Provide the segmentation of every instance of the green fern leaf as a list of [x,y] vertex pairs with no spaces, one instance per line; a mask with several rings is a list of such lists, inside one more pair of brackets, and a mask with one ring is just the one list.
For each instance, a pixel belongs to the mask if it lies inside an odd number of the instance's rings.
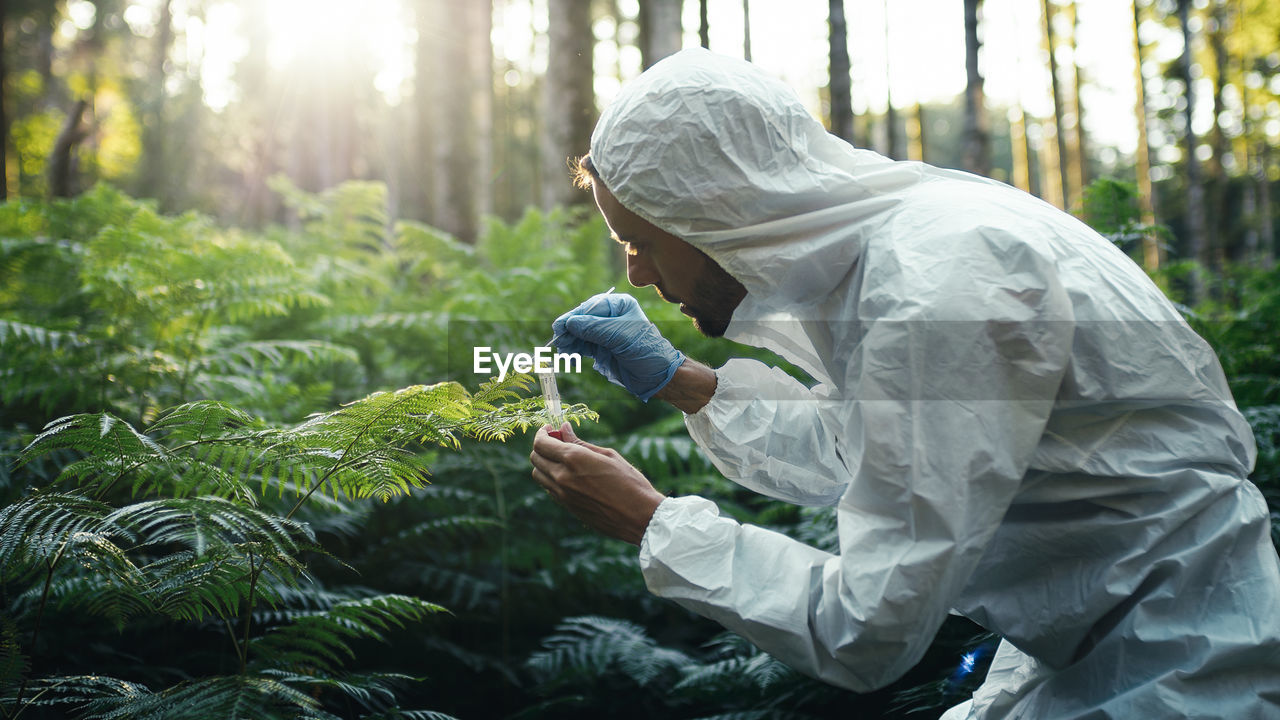
[[28,661],[21,651],[17,635],[17,627],[12,618],[6,615],[0,615],[0,687],[5,687],[18,681],[26,672],[28,668]]
[[96,697],[83,705],[84,720],[207,720],[211,718],[222,720],[254,720],[284,716],[293,717],[302,716],[338,720],[338,716],[323,711],[317,701],[308,694],[275,678],[249,675],[211,677],[183,683],[153,694],[141,685],[118,682],[115,694]]
[[659,647],[639,625],[627,621],[597,616],[582,616],[568,619],[557,626],[556,632],[542,641],[544,650],[532,654],[526,664],[550,687],[601,676],[611,671],[620,671],[642,688],[665,675],[674,673],[690,662],[690,658],[682,652]]
[[275,628],[251,642],[250,647],[257,662],[276,668],[294,669],[317,668],[332,674],[345,658],[354,656],[348,641],[358,639],[383,640],[385,631],[393,627],[402,628],[408,622],[419,621],[431,614],[444,611],[444,607],[412,597],[400,595],[380,595],[372,597],[338,603],[327,609],[295,617],[289,624]]

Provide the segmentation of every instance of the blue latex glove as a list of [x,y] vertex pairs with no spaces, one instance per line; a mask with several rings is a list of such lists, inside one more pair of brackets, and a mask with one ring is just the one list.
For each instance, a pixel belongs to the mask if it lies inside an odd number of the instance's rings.
[[623,293],[607,293],[594,296],[553,321],[554,344],[559,352],[576,353],[593,358],[595,370],[611,382],[623,387],[645,402],[667,385],[686,357],[671,345],[647,318],[635,298]]

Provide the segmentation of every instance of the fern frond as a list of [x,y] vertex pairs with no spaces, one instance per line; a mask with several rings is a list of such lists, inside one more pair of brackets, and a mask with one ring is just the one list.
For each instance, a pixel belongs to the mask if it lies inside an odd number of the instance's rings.
[[115,690],[113,695],[101,694],[83,705],[84,720],[207,720],[211,718],[222,720],[252,720],[282,716],[323,718],[327,720],[338,720],[338,716],[325,712],[317,701],[307,693],[275,678],[251,675],[209,677],[183,683],[155,693],[140,685],[116,681],[117,685],[101,688]]
[[92,344],[92,340],[86,336],[69,331],[52,329],[0,318],[0,347],[4,347],[9,352],[15,351],[14,345],[22,345],[36,347],[46,351],[56,351],[71,348],[82,348]]
[[289,669],[318,669],[330,674],[336,671],[344,659],[355,656],[347,642],[357,639],[385,640],[384,633],[392,628],[403,628],[406,623],[418,621],[433,613],[445,611],[441,606],[412,597],[400,595],[380,595],[339,603],[327,609],[296,617],[289,624],[275,628],[264,635],[251,641],[250,648],[257,663],[267,663],[271,667]]
[[429,386],[417,385],[390,392],[378,392],[343,406],[339,410],[314,416],[293,430],[292,434],[300,444],[313,439],[321,439],[323,444],[349,447],[351,451],[359,452],[367,447],[389,444],[399,445],[414,437],[424,443],[453,447],[457,447],[457,438],[443,427],[466,420],[469,412],[468,395],[458,383],[447,382]]
[[[529,397],[507,403],[489,412],[479,414],[464,426],[464,430],[467,435],[485,442],[495,441],[504,441],[517,432],[546,424],[547,417],[542,397]],[[574,404],[563,407],[562,411],[565,419],[578,425],[584,420],[598,421],[598,414],[581,404]]]
[[109,507],[78,495],[55,493],[36,493],[0,509],[0,564],[6,580],[14,579],[36,565],[51,566],[65,553],[101,554],[112,559],[119,557],[119,548],[111,544],[108,538],[113,535],[128,537],[126,533],[107,518]]
[[289,362],[305,361],[309,366],[330,363],[359,363],[359,356],[352,348],[334,343],[315,340],[271,340],[240,343],[212,353],[203,362],[210,368],[229,368],[237,372],[252,372],[265,364],[281,366]]
[[375,590],[358,586],[335,589],[327,589],[315,581],[304,586],[293,584],[287,584],[272,586],[268,583],[260,586],[276,599],[273,607],[255,609],[253,616],[254,624],[272,625],[290,622],[296,618],[328,610],[337,604],[374,596],[380,594]]
[[441,712],[420,710],[403,710],[395,708],[384,712],[363,716],[362,720],[459,720],[455,717]]
[[28,444],[19,457],[18,466],[22,465],[34,458],[58,449],[71,448],[96,456],[103,456],[103,465],[126,466],[138,458],[149,458],[164,455],[165,449],[119,418],[109,413],[72,415],[52,421]]
[[496,409],[495,404],[500,401],[515,400],[521,398],[523,392],[528,390],[533,385],[534,377],[526,373],[510,373],[501,379],[495,376],[482,383],[478,389],[472,396],[472,405],[474,409],[482,411],[492,411]]
[[28,662],[22,652],[17,637],[17,627],[12,618],[7,615],[0,615],[0,688],[5,687],[15,682],[27,672]]
[[494,603],[500,589],[496,582],[471,573],[448,569],[432,563],[403,563],[404,576],[411,578],[432,597],[439,600],[448,607],[455,609],[471,610]]
[[434,654],[447,657],[449,661],[478,672],[487,671],[498,674],[513,685],[521,685],[521,678],[517,676],[508,663],[491,655],[474,650],[458,643],[449,641],[434,635],[427,635],[420,638],[424,649]]
[[[57,480],[74,480],[80,487],[97,487],[99,493],[126,477],[130,477],[135,494],[171,484],[180,494],[203,489],[223,495],[247,498],[248,494],[236,478],[222,471],[219,467],[203,463],[197,458],[176,456],[159,442],[110,413],[69,415],[51,422],[19,454],[17,468],[58,450],[73,450],[83,454],[82,458],[65,465]],[[232,413],[213,403],[197,408],[190,408],[177,414],[184,417],[207,410],[210,417],[205,424],[225,422]]]
[[420,329],[445,332],[451,317],[448,313],[428,311],[408,313],[378,313],[330,317],[321,323],[322,328],[337,335],[364,334],[373,331],[401,331]]
[[385,548],[389,546],[421,546],[424,541],[433,539],[455,541],[462,540],[484,534],[503,527],[503,523],[495,518],[473,515],[453,515],[420,522],[384,538],[378,542],[375,548]]
[[[38,678],[31,681],[23,701],[23,707],[30,706],[82,705],[97,698],[126,697],[149,693],[145,685],[100,675],[84,675],[82,676],[58,676]],[[17,698],[6,693],[0,700],[0,706],[12,706],[16,704]],[[17,689],[0,685],[5,690],[12,691]]]
[[553,686],[576,680],[599,677],[612,670],[620,671],[642,688],[665,674],[673,673],[691,661],[685,653],[658,646],[639,625],[627,621],[598,616],[582,616],[568,619],[557,626],[556,632],[542,641],[544,649],[530,656],[526,665],[548,685]]
[[655,436],[639,433],[627,438],[617,450],[649,477],[660,477],[678,475],[687,475],[699,472],[715,472],[714,467],[691,438],[686,435],[678,436]]
[[105,520],[120,527],[133,529],[146,536],[148,545],[176,545],[190,548],[198,556],[213,547],[233,545],[254,545],[265,549],[268,556],[291,556],[314,543],[315,538],[308,527],[274,514],[243,506],[221,498],[207,496],[192,498],[170,498],[136,503],[119,508],[108,515]]
[[396,704],[396,687],[417,679],[410,676],[397,673],[345,673],[337,675],[291,672],[274,669],[261,670],[261,675],[273,677],[289,685],[303,690],[313,697],[321,698],[324,691],[333,691],[355,702],[367,711],[384,711]]
[[[102,618],[120,631],[130,619],[151,614],[156,610],[145,592],[145,570],[141,568],[127,575],[118,572],[108,572],[90,557],[84,565],[77,563],[64,563],[51,580],[48,589],[48,604],[52,607],[74,612],[78,615]],[[43,584],[34,584],[11,605],[18,612],[35,613],[43,595]]]
[[334,494],[340,489],[352,497],[376,497],[385,500],[426,484],[426,470],[416,456],[403,447],[417,443],[456,447],[459,441],[455,427],[465,422],[469,412],[468,394],[457,383],[441,383],[433,386],[413,386],[392,392],[379,392],[343,406],[338,410],[313,416],[298,426],[263,435],[269,442],[263,454],[261,472],[285,477],[308,492],[321,480],[328,481]]
[[772,709],[760,709],[756,710],[745,710],[698,717],[693,720],[818,720],[817,716],[803,713]]
[[[73,480],[83,487],[94,487],[100,496],[124,479],[131,484],[134,495],[160,492],[181,497],[201,494],[233,498],[250,505],[256,502],[248,483],[258,484],[263,495],[272,484],[280,495],[288,487],[308,498],[323,485],[330,495],[387,500],[427,485],[428,472],[421,446],[459,449],[464,436],[484,441],[505,440],[515,432],[545,422],[542,398],[518,396],[531,382],[528,376],[516,376],[486,382],[474,396],[453,382],[408,387],[392,392],[378,392],[285,429],[264,429],[256,418],[227,404],[208,401],[191,402],[166,410],[144,433],[109,413],[73,415],[53,421],[18,455],[19,467],[56,451],[73,450],[84,456],[65,465],[58,480]],[[598,417],[582,404],[566,407],[565,416],[575,422]]]
[[[146,594],[156,612],[178,620],[201,620],[208,616],[234,617],[242,603],[250,597],[251,577],[248,550],[245,546],[231,546],[209,551],[201,555],[188,550],[171,553],[143,567],[149,579]],[[266,587],[257,589],[254,597],[270,603],[275,600]],[[301,572],[301,565],[284,563],[293,573]],[[256,568],[267,563],[254,557]]]
[[229,432],[238,432],[262,427],[261,422],[255,417],[226,403],[203,400],[171,407],[162,412],[148,428],[148,433],[157,433],[171,441],[182,442],[197,442],[222,437]]
[[674,690],[697,690],[719,694],[741,692],[745,690],[767,691],[782,680],[795,676],[794,670],[767,654],[758,652],[753,655],[727,658],[701,665],[691,665],[683,668],[683,676],[675,686]]

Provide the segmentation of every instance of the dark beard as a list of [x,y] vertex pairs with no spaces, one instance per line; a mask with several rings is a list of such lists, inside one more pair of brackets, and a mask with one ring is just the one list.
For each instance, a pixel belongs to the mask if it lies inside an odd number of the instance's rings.
[[733,313],[747,293],[745,287],[728,273],[718,264],[708,258],[708,271],[695,283],[694,296],[690,302],[684,303],[692,317],[694,326],[700,333],[709,338],[718,338],[723,336],[732,319]]

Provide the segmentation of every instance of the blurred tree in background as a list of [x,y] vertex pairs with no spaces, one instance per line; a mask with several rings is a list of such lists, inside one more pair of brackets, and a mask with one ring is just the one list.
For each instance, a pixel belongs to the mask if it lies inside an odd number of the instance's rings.
[[[983,675],[992,640],[967,621],[949,621],[921,665],[886,690],[859,696],[806,679],[719,628],[645,592],[631,548],[580,529],[528,479],[528,438],[493,442],[531,419],[539,401],[512,387],[486,390],[470,365],[475,345],[516,352],[545,342],[551,319],[594,292],[625,283],[618,256],[586,194],[569,188],[565,160],[586,151],[594,117],[620,87],[669,52],[696,45],[752,59],[787,80],[840,135],[883,152],[986,173],[1067,207],[1143,265],[1216,349],[1259,444],[1254,480],[1280,509],[1280,272],[1275,265],[1276,144],[1280,142],[1280,7],[1262,0],[990,0],[941,3],[913,16],[885,0],[833,0],[825,5],[724,0],[369,0],[8,0],[0,12],[4,202],[0,204],[0,709],[5,717],[220,717],[237,704],[258,718],[910,717],[961,701]],[[665,492],[707,494],[731,515],[834,549],[833,516],[766,501],[724,481],[698,452],[670,407],[640,403],[588,371],[561,377],[564,397],[598,412],[583,436],[620,449]],[[770,354],[698,336],[676,308],[640,291],[646,311],[679,348],[712,365],[746,354],[788,367]]]
[[[3,8],[3,109],[6,194],[23,197],[75,194],[104,179],[170,210],[199,209],[225,222],[256,227],[290,217],[266,181],[283,172],[296,186],[314,192],[353,178],[382,181],[392,214],[423,221],[472,243],[488,213],[513,221],[530,205],[544,208],[583,201],[563,183],[564,159],[582,153],[598,107],[641,69],[681,47],[705,42],[719,52],[742,54],[751,14],[769,30],[756,39],[756,63],[789,79],[840,132],[891,154],[909,153],[936,164],[989,172],[1078,212],[1085,184],[1104,175],[1136,183],[1172,233],[1169,251],[1205,266],[1202,293],[1217,293],[1216,275],[1225,262],[1271,262],[1275,255],[1275,144],[1280,142],[1280,11],[1263,0],[1134,0],[1130,11],[1099,0],[996,0],[943,10],[929,27],[953,39],[954,95],[941,97],[926,62],[904,53],[909,27],[885,30],[901,10],[870,0],[843,0],[805,14],[734,2],[501,0],[465,4],[440,0],[379,0],[365,4],[274,0],[13,0]],[[1142,80],[1135,111],[1099,104],[1125,86],[1125,66]],[[1150,157],[1113,139],[1125,123],[1137,128]],[[1018,68],[993,65],[990,57],[1019,58]],[[1020,27],[1020,37],[990,34],[992,28]],[[905,150],[889,147],[893,137],[911,139]],[[761,54],[770,42],[791,51]]]

